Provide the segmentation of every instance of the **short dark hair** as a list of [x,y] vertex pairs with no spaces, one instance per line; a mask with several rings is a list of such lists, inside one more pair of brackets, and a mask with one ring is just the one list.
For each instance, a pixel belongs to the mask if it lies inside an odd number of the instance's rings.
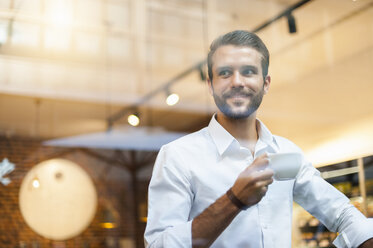
[[222,46],[227,45],[232,45],[242,47],[250,47],[256,50],[263,55],[261,61],[263,77],[267,76],[268,72],[269,62],[269,53],[267,48],[261,39],[254,33],[248,31],[242,30],[236,30],[231,32],[230,32],[220,36],[212,42],[210,48],[207,59],[208,69],[208,75],[211,81],[212,79],[212,58],[217,49]]

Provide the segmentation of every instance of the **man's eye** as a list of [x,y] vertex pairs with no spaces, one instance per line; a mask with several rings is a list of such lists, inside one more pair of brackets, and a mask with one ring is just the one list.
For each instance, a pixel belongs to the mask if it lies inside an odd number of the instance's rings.
[[252,75],[256,73],[256,71],[252,69],[245,69],[241,71],[242,75]]
[[231,72],[228,70],[224,70],[219,72],[219,76],[227,77],[227,76],[231,75]]

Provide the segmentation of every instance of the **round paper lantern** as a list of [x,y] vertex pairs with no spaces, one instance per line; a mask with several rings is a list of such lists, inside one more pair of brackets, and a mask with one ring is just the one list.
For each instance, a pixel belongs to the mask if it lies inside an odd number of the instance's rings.
[[31,229],[43,237],[54,240],[66,240],[78,235],[86,229],[91,222],[95,214],[97,206],[97,194],[93,182],[87,173],[78,165],[66,159],[52,159],[40,163],[31,169],[23,179],[20,190],[19,199],[20,209],[24,219]]

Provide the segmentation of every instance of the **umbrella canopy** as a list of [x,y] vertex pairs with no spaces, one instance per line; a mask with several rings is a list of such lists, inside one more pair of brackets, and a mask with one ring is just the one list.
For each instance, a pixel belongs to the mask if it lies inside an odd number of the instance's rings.
[[163,145],[168,143],[185,135],[187,133],[171,132],[167,131],[161,128],[139,127],[120,127],[108,131],[86,134],[50,140],[43,142],[44,145],[52,146],[73,147],[91,148],[108,149],[138,150],[145,151],[158,151]]

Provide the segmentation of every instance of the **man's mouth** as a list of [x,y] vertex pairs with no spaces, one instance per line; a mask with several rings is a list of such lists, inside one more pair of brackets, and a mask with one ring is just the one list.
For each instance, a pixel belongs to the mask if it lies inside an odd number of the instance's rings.
[[252,94],[248,93],[232,93],[224,95],[224,98],[227,99],[246,99],[252,96]]

